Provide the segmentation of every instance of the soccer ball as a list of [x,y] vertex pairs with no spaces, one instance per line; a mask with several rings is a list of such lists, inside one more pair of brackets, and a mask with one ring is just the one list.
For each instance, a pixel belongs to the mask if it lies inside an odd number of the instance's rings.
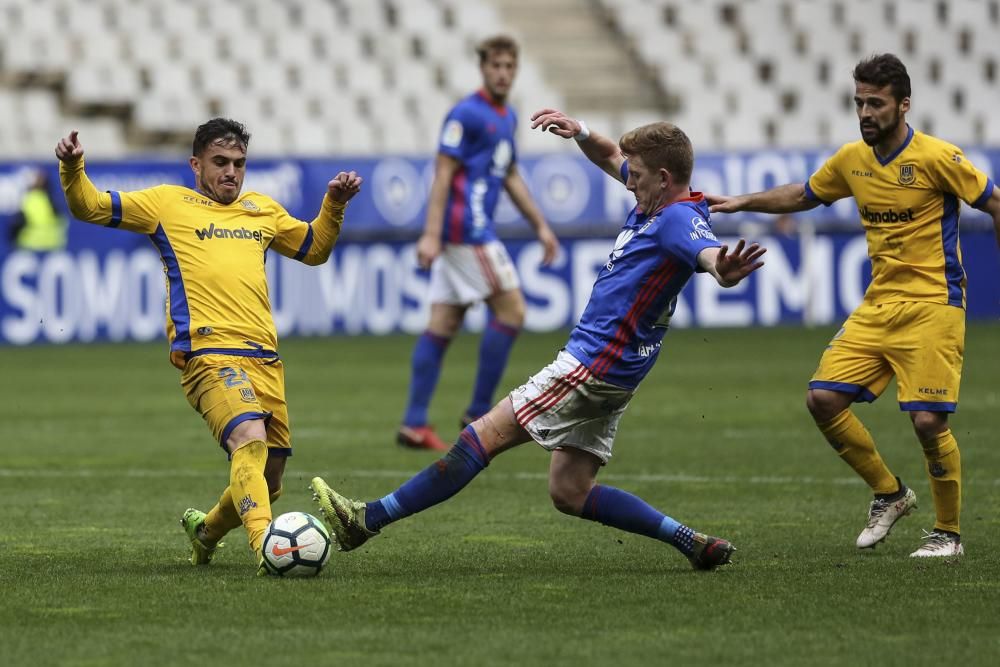
[[329,560],[332,549],[328,532],[322,522],[312,515],[302,512],[289,512],[276,517],[269,526],[265,534],[262,548],[263,564],[269,574],[277,576],[315,576],[320,572]]

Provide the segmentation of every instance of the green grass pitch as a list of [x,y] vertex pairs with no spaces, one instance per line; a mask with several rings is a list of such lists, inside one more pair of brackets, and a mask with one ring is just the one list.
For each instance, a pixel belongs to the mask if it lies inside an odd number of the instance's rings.
[[[877,404],[858,407],[888,463],[918,492],[919,506],[875,552],[859,553],[852,545],[867,516],[868,491],[821,439],[804,408],[804,387],[833,328],[748,330],[675,330],[667,335],[658,366],[641,387],[622,423],[613,459],[599,479],[642,496],[660,509],[699,530],[727,537],[738,547],[734,565],[713,573],[695,573],[676,551],[660,543],[561,515],[550,506],[546,488],[547,456],[530,444],[500,457],[457,498],[393,526],[357,552],[333,554],[328,570],[315,580],[256,579],[244,533],[234,531],[210,568],[193,568],[178,518],[188,505],[208,509],[228,481],[227,460],[184,398],[163,344],[0,348],[2,456],[0,463],[0,663],[7,665],[572,665],[603,664],[851,665],[994,664],[1000,649],[1000,353],[1000,325],[980,323],[969,327],[961,407],[951,422],[962,449],[965,476],[963,534],[967,555],[959,561],[924,562],[907,558],[934,519],[922,455],[907,418],[896,407],[894,384]],[[293,339],[282,342],[295,452],[276,511],[313,510],[306,485],[316,473],[347,494],[367,500],[380,497],[436,458],[432,453],[401,450],[392,437],[405,400],[412,337]],[[477,337],[465,334],[451,348],[431,416],[450,440],[472,384]],[[509,389],[551,360],[566,336],[524,334],[518,342],[503,385]]]

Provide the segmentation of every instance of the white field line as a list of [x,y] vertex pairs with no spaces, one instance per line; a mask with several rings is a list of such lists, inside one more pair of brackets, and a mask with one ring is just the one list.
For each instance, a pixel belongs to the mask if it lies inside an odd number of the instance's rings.
[[[781,486],[800,485],[861,485],[863,481],[856,477],[820,478],[809,476],[759,476],[717,475],[604,473],[599,475],[599,480],[641,483],[720,484]],[[133,468],[129,469],[70,469],[0,468],[0,478],[68,478],[72,479],[137,478],[225,478],[229,472],[220,466],[219,471]],[[404,481],[416,473],[419,469],[409,471],[391,470],[359,470],[320,471],[294,471],[286,474],[285,478],[303,478],[321,475],[331,480],[342,480],[354,477],[388,479]],[[523,472],[511,473],[487,471],[484,475],[490,479],[513,481],[542,481],[548,478],[547,472]],[[965,480],[964,484],[1000,486],[1000,479],[984,479],[974,478]]]

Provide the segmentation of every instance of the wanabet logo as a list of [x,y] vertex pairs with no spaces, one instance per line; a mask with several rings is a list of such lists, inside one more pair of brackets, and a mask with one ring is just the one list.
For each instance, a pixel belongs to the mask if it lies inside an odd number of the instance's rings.
[[208,228],[196,229],[195,234],[200,241],[204,241],[213,238],[226,239],[231,238],[233,239],[252,240],[262,244],[262,235],[260,231],[256,230],[250,230],[242,227],[237,229],[217,228],[213,221]]
[[892,209],[885,211],[870,210],[867,206],[863,206],[859,211],[861,218],[870,223],[884,223],[909,222],[914,220],[915,215],[911,208],[903,212],[898,212]]

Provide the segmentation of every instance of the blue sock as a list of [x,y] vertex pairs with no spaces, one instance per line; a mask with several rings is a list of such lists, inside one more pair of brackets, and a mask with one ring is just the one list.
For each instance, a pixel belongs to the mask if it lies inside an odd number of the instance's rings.
[[403,421],[406,426],[426,426],[428,408],[439,377],[443,358],[451,339],[434,335],[426,330],[418,339],[411,358],[411,379],[408,402]]
[[690,555],[693,550],[693,530],[658,511],[640,498],[612,486],[595,485],[586,499],[581,517],[623,530],[660,540],[674,546],[685,555]]
[[472,401],[467,411],[468,416],[477,418],[483,415],[493,407],[493,396],[505,369],[514,342],[519,332],[517,328],[502,323],[491,317],[482,337],[479,352],[479,359]]
[[453,496],[468,484],[475,476],[489,465],[489,458],[472,425],[462,431],[457,442],[443,458],[432,464],[406,482],[395,491],[377,501],[367,503],[365,519],[368,530],[379,530],[390,523],[424,510]]

